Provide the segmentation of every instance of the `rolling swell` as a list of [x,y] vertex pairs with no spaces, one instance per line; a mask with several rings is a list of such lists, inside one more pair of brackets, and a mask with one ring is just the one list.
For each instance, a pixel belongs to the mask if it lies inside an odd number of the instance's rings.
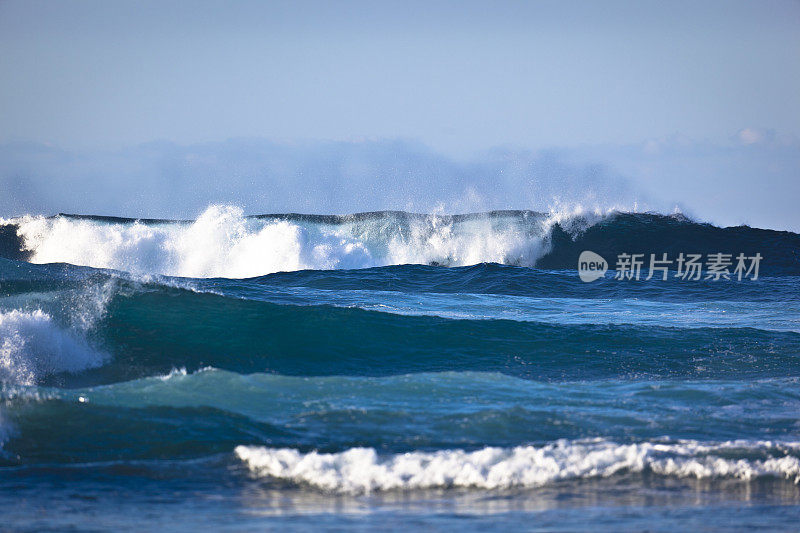
[[[544,381],[620,378],[711,378],[794,376],[800,374],[800,318],[795,277],[766,278],[754,282],[693,284],[658,282],[627,284],[610,280],[588,286],[571,273],[494,265],[451,268],[407,265],[366,270],[310,271],[276,274],[247,280],[147,278],[144,282],[126,275],[67,265],[37,265],[0,259],[0,326],[4,339],[0,356],[0,381],[81,386],[147,377],[181,367],[191,371],[209,366],[241,373],[264,372],[298,376],[331,375],[377,376],[450,370],[495,372]],[[784,303],[783,312],[770,302],[778,294]],[[466,288],[487,294],[467,294]],[[503,295],[505,289],[520,295]],[[397,290],[389,291],[396,279]]]
[[680,253],[723,253],[752,255],[762,253],[761,274],[766,275],[800,275],[800,235],[789,232],[758,229],[745,226],[725,228],[694,222],[684,216],[614,212],[605,216],[506,211],[457,215],[428,215],[391,211],[337,215],[276,214],[246,217],[236,207],[212,206],[195,221],[174,221],[77,215],[15,219],[0,227],[0,256],[40,263],[60,262],[141,273],[199,277],[250,277],[274,272],[313,269],[363,268],[401,264],[424,264],[462,266],[488,262],[551,269],[574,269],[581,250],[593,250],[613,264],[620,253],[666,254],[674,258]]
[[696,328],[644,327],[631,325],[557,324],[503,320],[457,320],[431,316],[410,316],[323,305],[297,306],[233,298],[161,286],[155,290],[124,292],[113,297],[89,336],[93,344],[114,355],[107,365],[70,378],[109,382],[168,372],[171,368],[184,367],[190,371],[209,366],[242,373],[265,372],[293,375],[356,375],[373,376],[448,370],[494,371],[527,378],[545,380],[575,380],[614,377],[762,377],[800,374],[800,334],[749,328]]
[[695,380],[545,383],[485,372],[426,373],[385,377],[290,377],[258,373],[245,375],[209,368],[191,374],[177,370],[167,375],[77,389],[18,387],[0,392],[6,412],[16,427],[5,448],[32,462],[76,462],[200,457],[229,451],[239,443],[297,448],[301,452],[339,453],[362,446],[394,454],[417,450],[456,449],[476,450],[486,446],[513,447],[521,443],[542,445],[561,439],[577,440],[607,437],[619,444],[665,441],[664,436],[706,442],[719,440],[784,441],[796,438],[794,414],[800,404],[796,378],[765,379],[752,382]]

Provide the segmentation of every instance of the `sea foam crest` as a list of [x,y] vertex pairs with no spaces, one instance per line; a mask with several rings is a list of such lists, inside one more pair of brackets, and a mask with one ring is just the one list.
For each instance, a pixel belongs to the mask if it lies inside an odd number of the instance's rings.
[[31,385],[46,375],[59,372],[76,372],[101,365],[106,358],[105,354],[95,350],[76,332],[58,326],[49,314],[41,310],[25,311],[16,309],[0,313],[0,382],[8,384]]
[[541,486],[559,480],[610,476],[622,472],[642,472],[646,470],[665,476],[704,478],[728,477],[746,480],[761,476],[771,476],[800,481],[800,443],[783,443],[738,441],[710,444],[687,441],[671,443],[651,443],[619,444],[605,440],[585,441],[560,441],[540,447],[526,446],[511,448],[487,447],[476,451],[446,450],[431,452],[413,452],[383,456],[371,448],[352,448],[340,453],[301,453],[295,449],[237,446],[234,452],[256,476],[284,480],[313,486],[326,491],[349,493],[366,493],[372,491],[468,487],[484,489],[500,489]]
[[360,268],[400,264],[439,264],[459,266],[490,262],[531,265],[548,250],[547,237],[551,223],[564,215],[532,220],[484,216],[458,221],[436,215],[399,220],[390,214],[374,218],[332,223],[245,217],[241,209],[230,206],[210,206],[196,221],[189,223],[114,223],[66,217],[26,217],[16,220],[18,232],[34,263],[64,262],[79,265],[122,270],[138,274],[158,274],[191,277],[249,277],[280,271],[312,269]]

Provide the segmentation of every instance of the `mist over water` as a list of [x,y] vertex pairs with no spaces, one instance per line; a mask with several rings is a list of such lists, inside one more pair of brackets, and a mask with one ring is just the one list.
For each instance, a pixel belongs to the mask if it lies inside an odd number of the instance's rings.
[[543,211],[579,204],[586,209],[632,209],[637,204],[646,209],[646,195],[632,187],[628,179],[595,159],[570,162],[552,152],[508,149],[498,149],[459,158],[448,157],[416,142],[395,140],[352,142],[315,142],[275,143],[258,140],[231,140],[226,142],[189,145],[154,143],[116,150],[66,150],[46,145],[15,143],[0,145],[0,185],[11,194],[0,197],[0,213],[6,215],[74,213],[156,218],[196,218],[211,204],[237,205],[247,214],[298,212],[324,214],[387,210],[398,210],[428,213],[457,213],[507,209],[529,209]]
[[163,142],[113,149],[67,149],[36,143],[0,143],[0,190],[0,216],[51,215],[61,212],[150,218],[195,219],[210,205],[235,205],[248,215],[293,212],[321,214],[392,210],[426,213],[461,213],[508,209],[562,212],[580,207],[586,211],[653,211],[667,214],[679,210],[695,219],[723,226],[745,224],[762,228],[800,230],[792,201],[800,192],[795,176],[800,160],[797,141],[759,133],[755,140],[713,144],[679,138],[655,139],[640,144],[541,148],[535,150],[505,147],[454,156],[443,154],[414,141],[392,140],[275,142],[242,139],[191,145]]

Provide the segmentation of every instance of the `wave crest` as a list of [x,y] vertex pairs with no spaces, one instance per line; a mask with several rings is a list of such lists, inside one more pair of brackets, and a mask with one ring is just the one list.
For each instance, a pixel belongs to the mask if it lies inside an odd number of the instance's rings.
[[486,217],[463,220],[440,216],[410,216],[406,213],[378,213],[368,217],[245,217],[240,208],[229,206],[211,206],[194,222],[170,222],[110,221],[59,216],[54,218],[28,217],[18,220],[18,234],[33,263],[60,262],[146,274],[158,274],[188,277],[250,277],[281,271],[312,269],[361,268],[409,263],[459,266],[490,262],[532,265],[546,250],[545,227],[539,219]]
[[295,449],[237,446],[234,452],[256,476],[309,485],[327,491],[347,493],[367,493],[372,491],[453,488],[506,489],[535,487],[562,480],[611,476],[623,472],[641,473],[646,471],[665,476],[703,478],[734,478],[744,480],[765,476],[778,477],[800,482],[800,443],[787,443],[732,441],[716,444],[704,444],[696,442],[617,444],[609,441],[569,441],[562,440],[541,447],[525,446],[510,448],[487,447],[476,451],[446,450],[431,452],[416,451],[382,457],[373,448],[352,448],[339,453],[300,452]]
[[237,278],[252,277],[281,271],[351,269],[407,264],[458,266],[492,263],[548,269],[575,269],[581,251],[592,250],[613,264],[620,253],[676,257],[681,253],[762,255],[761,275],[800,275],[800,234],[744,227],[720,228],[690,220],[680,214],[662,215],[652,213],[584,212],[580,207],[547,213],[528,211],[500,211],[459,215],[423,214],[389,211],[343,215],[314,215],[282,214],[245,216],[240,208],[229,206],[211,206],[195,221],[178,221],[70,215],[0,220],[0,256],[37,263],[60,262],[126,271],[139,275],[167,275],[198,278],[219,277]]
[[0,382],[22,385],[32,385],[44,376],[60,372],[76,372],[99,366],[107,359],[106,355],[91,348],[84,339],[56,325],[50,315],[40,310],[28,311],[12,310],[7,312],[0,312]]

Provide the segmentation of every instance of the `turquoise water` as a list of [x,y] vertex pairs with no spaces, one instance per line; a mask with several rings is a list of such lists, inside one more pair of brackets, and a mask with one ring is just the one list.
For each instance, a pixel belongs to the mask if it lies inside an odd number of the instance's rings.
[[[573,269],[487,262],[470,265],[406,264],[278,272],[242,279],[214,275],[214,264],[203,277],[165,276],[177,263],[152,262],[164,240],[149,233],[110,259],[87,255],[80,264],[23,262],[75,258],[81,246],[61,249],[41,239],[24,257],[0,259],[0,503],[6,528],[26,530],[104,529],[137,530],[167,526],[177,529],[345,528],[362,529],[582,529],[795,528],[800,510],[800,249],[793,234],[770,234],[776,258],[756,281],[618,281],[610,276],[587,285]],[[66,220],[98,232],[131,231],[132,222]],[[720,230],[683,221],[680,232]],[[549,260],[567,252],[550,242]]]

